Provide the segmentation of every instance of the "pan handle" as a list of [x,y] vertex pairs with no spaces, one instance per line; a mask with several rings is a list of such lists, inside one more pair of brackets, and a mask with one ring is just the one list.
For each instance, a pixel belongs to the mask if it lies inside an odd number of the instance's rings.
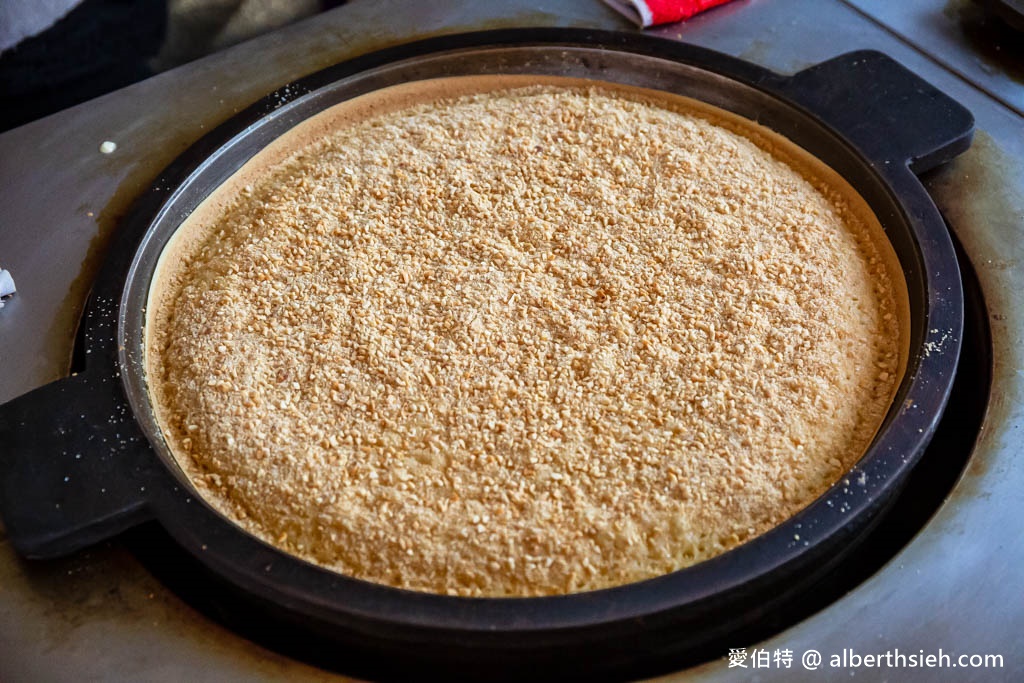
[[152,517],[146,503],[152,477],[151,458],[146,456],[147,442],[137,426],[119,388],[104,385],[120,381],[114,376],[99,378],[80,373],[42,387],[0,407],[0,518],[15,549],[26,557],[40,559],[61,556],[110,537]]
[[970,111],[885,54],[876,51],[864,50],[844,54],[797,73],[781,83],[784,94],[827,122],[858,147],[870,159],[887,164],[907,165],[917,175],[948,161],[968,149],[973,135],[974,119]]

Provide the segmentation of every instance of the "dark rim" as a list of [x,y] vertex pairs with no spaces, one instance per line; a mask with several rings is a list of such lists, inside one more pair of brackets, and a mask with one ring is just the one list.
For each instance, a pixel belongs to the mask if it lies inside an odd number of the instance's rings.
[[[772,574],[826,554],[850,532],[854,522],[872,514],[896,490],[929,439],[948,397],[960,341],[962,296],[954,252],[939,216],[920,184],[906,167],[885,169],[860,154],[842,136],[785,94],[785,79],[749,63],[702,48],[635,34],[565,29],[495,31],[434,38],[377,52],[317,72],[265,97],[200,140],[161,175],[154,187],[178,187],[226,142],[286,102],[362,71],[423,55],[472,48],[519,46],[579,46],[658,57],[698,67],[771,95],[805,123],[831,135],[837,150],[867,168],[900,211],[882,222],[904,221],[917,241],[920,274],[907,273],[923,281],[925,300],[923,329],[949,330],[954,333],[941,353],[923,354],[912,340],[910,362],[895,404],[870,449],[847,475],[812,504],[780,526],[724,554],[671,574],[614,588],[562,596],[531,598],[459,598],[402,590],[342,576],[278,551],[233,525],[192,494],[173,469],[167,485],[154,490],[150,503],[167,531],[205,563],[241,587],[290,609],[335,624],[385,625],[496,633],[585,628],[686,608],[698,611],[723,593],[752,589],[769,581]],[[144,210],[132,216],[130,233],[144,233],[155,212]],[[110,287],[101,291],[119,291],[125,282],[124,270],[116,272]],[[164,191],[160,204],[173,202],[174,194]],[[123,308],[119,340],[125,340]]]

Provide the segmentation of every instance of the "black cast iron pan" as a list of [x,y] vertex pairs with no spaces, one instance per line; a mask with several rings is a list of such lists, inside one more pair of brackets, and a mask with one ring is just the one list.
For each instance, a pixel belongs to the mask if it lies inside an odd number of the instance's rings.
[[[894,496],[921,455],[946,404],[958,360],[964,300],[955,253],[943,221],[915,175],[948,160],[969,147],[973,120],[965,109],[887,57],[874,51],[847,54],[787,77],[710,50],[635,34],[559,29],[497,31],[441,37],[385,50],[325,69],[269,95],[200,140],[166,170],[125,219],[97,282],[84,320],[86,370],[0,407],[0,513],[15,549],[31,559],[58,556],[109,537],[144,520],[156,519],[181,545],[269,617],[377,662],[377,676],[430,673],[467,678],[618,676],[648,673],[696,654],[709,643],[761,619],[842,558]],[[199,499],[171,456],[154,422],[142,368],[144,309],[151,275],[163,246],[181,221],[217,186],[261,148],[300,121],[340,101],[395,83],[441,76],[493,73],[553,74],[613,81],[688,95],[755,120],[790,138],[842,174],[870,204],[888,233],[906,275],[911,307],[911,358],[894,404],[868,452],[846,477],[789,522],[721,556],[673,574],[617,588],[559,597],[504,599],[458,598],[398,590],[341,576],[279,552],[231,524]]]

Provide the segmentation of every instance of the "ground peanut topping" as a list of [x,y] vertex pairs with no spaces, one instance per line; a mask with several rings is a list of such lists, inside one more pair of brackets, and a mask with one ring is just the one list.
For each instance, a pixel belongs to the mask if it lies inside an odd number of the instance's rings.
[[406,588],[459,595],[542,595],[595,589],[661,575],[721,553],[777,525],[816,498],[863,454],[887,409],[901,370],[901,294],[880,242],[844,198],[767,137],[739,134],[699,113],[626,90],[546,84],[430,100],[371,115],[305,142],[203,219],[203,236],[161,272],[162,293],[150,309],[149,382],[166,438],[203,497],[246,529],[287,552],[355,577]]

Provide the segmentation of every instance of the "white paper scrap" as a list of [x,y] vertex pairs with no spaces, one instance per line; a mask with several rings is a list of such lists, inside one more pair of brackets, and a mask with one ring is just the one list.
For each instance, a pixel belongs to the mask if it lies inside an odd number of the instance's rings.
[[8,271],[0,269],[0,309],[2,309],[4,305],[3,299],[15,293],[16,289],[13,278]]

